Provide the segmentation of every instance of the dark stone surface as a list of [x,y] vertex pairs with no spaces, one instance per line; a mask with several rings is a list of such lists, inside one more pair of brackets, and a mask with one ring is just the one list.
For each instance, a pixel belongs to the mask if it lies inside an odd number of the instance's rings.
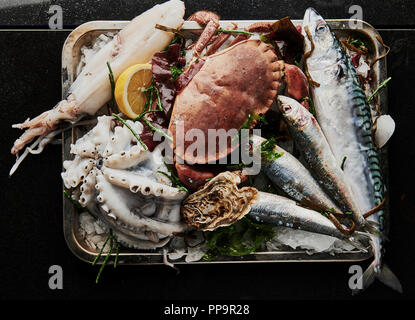
[[[10,125],[32,117],[53,106],[60,98],[60,59],[61,49],[68,32],[36,31],[0,31],[0,111],[1,183],[0,202],[2,206],[0,217],[0,298],[29,299],[108,299],[112,298],[125,299],[328,299],[352,298],[347,286],[349,263],[292,264],[187,265],[181,266],[179,276],[173,270],[163,266],[121,266],[116,269],[107,267],[98,286],[94,281],[98,269],[78,260],[67,248],[62,231],[61,146],[48,146],[41,156],[30,156],[11,179],[7,173],[15,160],[9,152],[11,145],[20,133]],[[413,54],[415,47],[415,31],[380,31],[384,41],[393,47],[388,59],[389,74],[393,79],[388,86],[390,113],[398,126],[389,146],[391,226],[390,242],[387,246],[386,260],[403,284],[405,294],[399,295],[376,281],[368,290],[353,299],[368,299],[379,298],[402,299],[415,298],[415,279],[412,274],[415,269],[415,193],[412,182],[415,144],[412,134],[415,112],[413,105],[415,98],[415,60]],[[288,15],[299,18],[306,6],[303,1],[247,2],[235,9],[237,1],[215,1],[210,4],[187,1],[190,11],[202,8],[214,9],[222,14],[223,18],[270,18]],[[149,7],[151,1],[112,1],[96,1],[85,10],[86,1],[74,1],[72,13],[64,16],[65,25],[75,25],[91,19],[126,19]],[[30,12],[24,9],[4,9],[0,11],[0,20],[7,25],[45,25],[47,5]],[[383,8],[378,0],[376,10],[366,11],[370,22],[380,25],[390,24],[394,26],[411,24],[409,9],[394,15],[389,1]],[[48,289],[48,267],[54,264],[62,265],[64,273],[64,290],[53,290]],[[328,7],[321,11],[331,17],[347,17],[344,7]],[[412,1],[396,1],[400,5],[414,6]],[[381,11],[389,18],[382,20],[378,15]],[[123,4],[121,9],[116,9],[119,3]]]
[[[353,5],[359,5],[363,8],[363,19],[377,27],[382,26],[408,27],[414,24],[413,13],[415,9],[415,2],[410,0],[384,0],[374,1],[352,0],[312,0],[308,1],[278,0],[213,0],[207,1],[185,0],[187,15],[198,10],[207,9],[218,12],[222,19],[277,19],[288,15],[293,19],[301,19],[306,8],[313,7],[317,10],[326,18],[350,18],[349,8]],[[164,1],[144,0],[28,0],[35,4],[23,6],[18,4],[25,1],[4,0],[6,4],[0,4],[0,24],[6,27],[27,26],[48,27],[48,22],[51,15],[48,12],[51,5],[56,4],[61,6],[63,10],[63,23],[65,28],[70,28],[91,20],[126,20],[134,17],[141,12],[150,8],[156,3],[160,3]],[[12,6],[6,3],[15,3]]]

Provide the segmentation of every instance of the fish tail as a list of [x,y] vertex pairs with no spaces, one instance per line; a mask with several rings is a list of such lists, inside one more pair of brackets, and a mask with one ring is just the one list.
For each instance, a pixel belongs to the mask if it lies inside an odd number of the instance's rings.
[[366,289],[373,283],[376,278],[389,287],[399,292],[399,293],[403,293],[402,285],[399,280],[385,263],[380,267],[378,262],[375,259],[365,271],[362,276],[360,280],[362,284],[362,288],[353,289],[352,294],[354,295],[361,291]]
[[366,221],[364,225],[362,227],[363,230],[375,236],[383,238],[381,239],[384,240],[385,240],[385,235],[378,229],[378,225],[376,222],[372,223],[371,221]]
[[345,242],[351,245],[361,251],[366,253],[367,252],[368,252],[367,248],[362,244],[359,241],[350,239],[349,237],[348,239],[344,239]]

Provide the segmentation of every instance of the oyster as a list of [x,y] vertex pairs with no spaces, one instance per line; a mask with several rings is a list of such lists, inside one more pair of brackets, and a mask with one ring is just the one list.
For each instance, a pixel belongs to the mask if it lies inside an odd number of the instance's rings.
[[182,202],[182,216],[187,225],[203,231],[213,230],[220,226],[227,226],[232,224],[241,218],[250,211],[250,206],[257,198],[258,191],[254,188],[250,187],[246,187],[238,189],[237,184],[240,183],[240,177],[230,172],[223,172],[218,175],[207,183],[204,188],[192,194]]
[[[71,151],[75,159],[63,163],[64,171],[61,175],[66,188],[73,189],[73,194],[82,206],[87,207],[111,228],[119,241],[128,246],[140,249],[151,249],[164,246],[174,234],[184,232],[187,228],[185,224],[180,221],[180,204],[187,193],[171,186],[169,179],[159,172],[168,172],[164,163],[160,145],[152,151],[144,150],[132,133],[126,126],[114,126],[113,117],[107,116],[100,116],[95,127],[71,145]],[[142,123],[126,120],[130,127],[139,135],[143,129]]]

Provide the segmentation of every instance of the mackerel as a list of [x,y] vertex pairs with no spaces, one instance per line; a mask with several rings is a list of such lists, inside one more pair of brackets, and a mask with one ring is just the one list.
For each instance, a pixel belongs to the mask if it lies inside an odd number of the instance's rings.
[[[345,158],[344,169],[345,177],[355,196],[358,204],[362,212],[367,212],[381,203],[384,197],[384,188],[379,160],[378,151],[372,140],[372,122],[370,109],[359,79],[350,59],[345,52],[337,38],[323,18],[314,9],[310,8],[306,10],[303,22],[302,31],[305,38],[305,51],[312,54],[304,61],[310,77],[319,85],[313,86],[311,90],[316,112],[317,119],[323,131],[338,162]],[[399,281],[383,261],[385,230],[385,214],[384,210],[379,210],[368,218],[378,231],[370,236],[370,242],[374,256],[374,260],[362,276],[363,285],[362,289],[367,288],[376,278],[397,291],[402,292],[402,287]]]

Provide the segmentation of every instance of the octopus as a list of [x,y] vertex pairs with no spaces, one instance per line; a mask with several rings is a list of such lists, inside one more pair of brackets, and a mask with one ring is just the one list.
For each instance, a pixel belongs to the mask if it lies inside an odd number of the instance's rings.
[[[115,126],[114,118],[110,116],[100,116],[96,126],[72,144],[70,151],[74,158],[63,163],[64,171],[61,175],[66,188],[71,189],[73,198],[96,215],[100,220],[105,222],[113,231],[118,240],[126,246],[141,249],[154,249],[163,246],[169,242],[173,235],[186,231],[187,227],[180,219],[180,205],[187,193],[172,186],[170,181],[163,173],[169,173],[162,155],[162,145],[158,146],[151,152],[141,146],[130,129],[126,125],[120,126]],[[141,122],[125,121],[130,128],[139,134],[144,130]]]

